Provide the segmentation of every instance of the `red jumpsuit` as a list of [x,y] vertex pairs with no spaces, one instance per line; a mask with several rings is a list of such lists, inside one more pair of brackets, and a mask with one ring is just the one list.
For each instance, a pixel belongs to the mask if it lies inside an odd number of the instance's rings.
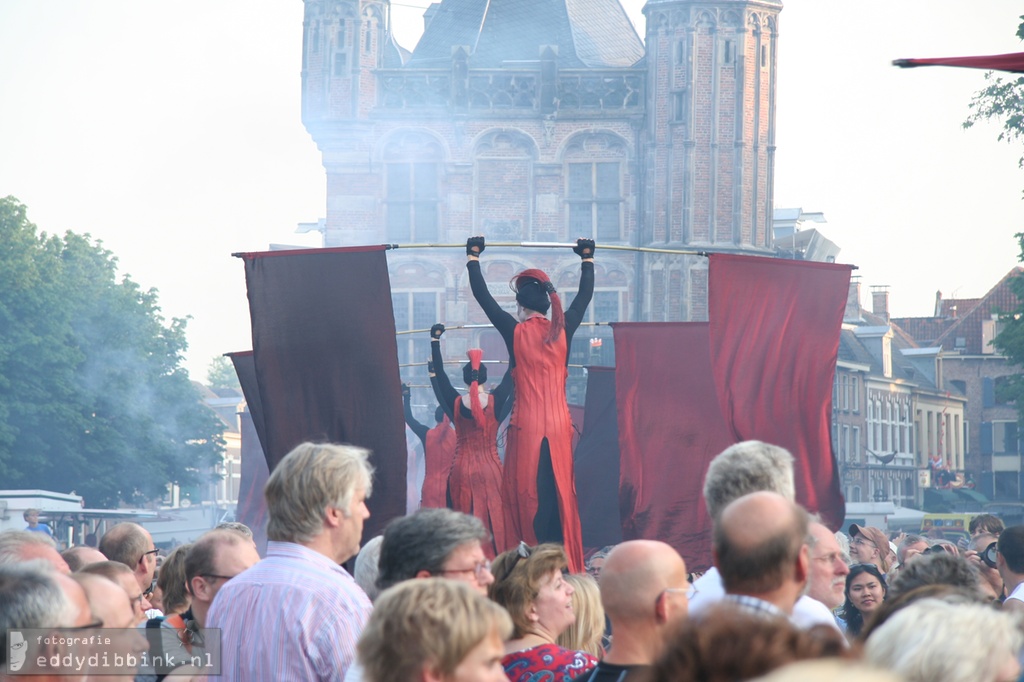
[[[572,427],[565,393],[568,353],[573,335],[580,323],[593,294],[594,266],[592,262],[582,262],[579,291],[564,316],[564,334],[550,344],[546,341],[550,320],[538,315],[520,323],[493,299],[483,278],[478,261],[470,260],[467,265],[473,296],[502,336],[509,351],[509,361],[514,383],[514,405],[506,443],[503,488],[508,507],[507,532],[532,545],[542,542],[559,541],[564,544],[571,572],[579,573],[584,571],[581,531],[574,482],[572,451]],[[550,519],[556,513],[561,537],[537,537],[537,527],[550,528]],[[554,482],[550,481],[541,460],[549,453]]]
[[444,421],[428,431],[424,439],[424,467],[425,471],[421,494],[421,508],[446,508],[450,473],[452,469],[456,450],[456,435],[446,414]]
[[497,449],[496,441],[499,424],[495,417],[493,401],[489,400],[483,408],[484,424],[478,424],[471,414],[466,416],[461,398],[454,402],[456,443],[455,458],[449,481],[449,488],[452,506],[455,510],[476,516],[492,534],[492,542],[483,545],[485,553],[492,559],[515,543],[507,538],[505,528],[505,507],[501,488],[502,468]]
[[[545,343],[551,323],[546,317],[535,316],[515,326],[516,367],[512,370],[515,389],[513,408],[506,445],[504,491],[508,504],[511,526],[518,536],[532,546],[539,543],[533,526],[539,505],[537,482],[539,461],[543,442],[547,438],[556,491],[564,545],[573,572],[582,571],[582,539],[574,481],[572,451],[573,428],[565,396],[567,373],[565,362],[567,351],[565,336],[560,336],[552,343]],[[574,565],[574,556],[579,561],[579,566]]]

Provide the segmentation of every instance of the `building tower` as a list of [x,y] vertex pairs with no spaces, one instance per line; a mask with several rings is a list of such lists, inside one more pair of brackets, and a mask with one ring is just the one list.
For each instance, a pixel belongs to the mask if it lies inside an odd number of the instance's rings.
[[[778,18],[783,3],[776,0],[649,0],[643,11],[647,19],[646,58],[648,73],[644,192],[641,245],[694,248],[768,254],[772,248],[772,209]],[[707,320],[707,262],[704,258],[647,257],[647,318],[654,320]]]

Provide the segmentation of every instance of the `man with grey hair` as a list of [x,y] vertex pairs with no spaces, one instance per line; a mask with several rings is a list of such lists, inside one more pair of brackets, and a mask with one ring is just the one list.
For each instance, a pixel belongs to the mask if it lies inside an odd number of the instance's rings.
[[253,681],[342,679],[355,658],[355,644],[372,610],[370,601],[341,564],[358,552],[365,519],[370,516],[364,500],[371,493],[372,473],[367,450],[349,445],[302,443],[287,454],[271,473],[264,491],[269,515],[267,557],[242,574],[225,579],[207,614],[206,627],[221,629],[222,679]]
[[384,532],[379,561],[378,591],[383,591],[400,582],[415,578],[442,577],[465,582],[485,596],[488,586],[495,581],[490,571],[490,562],[483,551],[483,543],[490,541],[490,536],[480,519],[472,515],[447,509],[422,509],[411,515],[395,519],[389,523]]
[[810,622],[803,622],[807,614],[803,611],[792,619],[799,627],[808,627],[823,621],[839,630],[839,627],[833,616],[833,611],[844,603],[846,576],[850,573],[849,568],[843,557],[843,552],[833,532],[813,517],[810,524],[807,540],[810,551],[809,562],[808,595],[811,599],[820,603],[828,611],[822,611],[822,616]]
[[[31,666],[33,661],[26,661],[28,643],[22,633],[9,630],[82,627],[92,623],[92,615],[83,589],[67,575],[53,571],[43,562],[35,561],[29,563],[0,565],[0,635],[3,639],[0,649],[0,671],[29,673],[30,668],[22,669],[26,662]],[[15,679],[58,680],[65,682],[85,678],[65,675],[66,670],[55,669],[52,676],[11,676]],[[66,649],[48,649],[44,643],[32,651],[38,657],[66,653]]]
[[153,580],[156,570],[156,556],[158,552],[150,534],[146,529],[136,523],[124,522],[114,526],[101,537],[98,550],[108,559],[124,564],[132,570],[139,586],[147,597],[153,590]]
[[[715,457],[710,464],[705,477],[704,490],[705,503],[713,524],[717,524],[723,509],[732,502],[750,493],[762,491],[773,492],[790,501],[795,501],[795,488],[792,455],[784,448],[759,441],[744,441],[731,446]],[[689,611],[692,616],[697,616],[724,597],[725,591],[719,571],[714,566],[694,582],[690,595]],[[834,619],[822,609],[820,603],[805,595],[799,599],[793,609],[793,621],[803,627],[818,623],[834,626]]]
[[42,560],[49,564],[56,570],[67,575],[71,571],[66,562],[57,551],[55,542],[48,535],[22,530],[7,530],[0,533],[0,565],[18,564],[36,560]]

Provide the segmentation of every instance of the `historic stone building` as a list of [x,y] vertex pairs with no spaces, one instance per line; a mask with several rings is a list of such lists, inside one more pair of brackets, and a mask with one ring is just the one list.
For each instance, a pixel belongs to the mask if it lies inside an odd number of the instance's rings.
[[[630,247],[771,253],[777,24],[782,2],[770,0],[648,0],[646,37],[642,41],[617,0],[441,0],[426,11],[424,32],[417,46],[397,46],[389,30],[387,0],[305,0],[303,63],[303,121],[321,151],[327,176],[327,215],[321,226],[325,246],[368,244],[458,244],[479,233],[492,243],[569,242],[586,235],[598,241],[596,293],[589,313],[591,321],[706,319],[707,260],[703,256],[634,251]],[[423,329],[440,320],[451,326],[485,322],[469,293],[461,248],[408,248],[389,255],[398,329]],[[567,249],[493,247],[484,255],[484,273],[498,301],[514,305],[507,281],[526,266],[546,269],[568,305],[578,281],[578,258]],[[579,363],[611,361],[610,330],[598,327],[578,332],[573,355]],[[474,331],[446,335],[447,357],[456,357],[472,342],[482,345],[488,358],[505,357],[495,332]],[[411,334],[399,344],[403,362],[423,362],[428,355],[426,334]],[[586,344],[588,336],[606,342]]]

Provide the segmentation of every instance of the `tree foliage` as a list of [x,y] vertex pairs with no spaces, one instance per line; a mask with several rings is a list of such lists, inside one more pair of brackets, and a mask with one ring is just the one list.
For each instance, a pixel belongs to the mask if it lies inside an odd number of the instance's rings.
[[[963,124],[963,128],[970,128],[978,122],[993,120],[1002,123],[1002,129],[997,138],[1012,144],[1024,141],[1024,75],[1016,75],[1012,76],[998,75],[994,72],[987,72],[984,76],[987,82],[987,86],[974,95],[969,105],[971,113]],[[1024,14],[1016,34],[1019,39],[1024,40]],[[1018,160],[1019,166],[1024,167],[1024,154]]]
[[127,276],[117,279],[117,258],[88,236],[68,232],[61,237],[39,232],[27,219],[26,208],[11,196],[0,200],[0,480],[5,488],[37,488],[82,494],[90,506],[114,505],[120,501],[137,503],[160,496],[169,481],[192,486],[209,475],[201,473],[224,454],[223,425],[202,402],[181,364],[186,347],[184,319],[163,322],[155,290],[144,291]]
[[[1000,313],[1001,331],[993,340],[993,344],[999,352],[1005,356],[1015,365],[1024,368],[1024,276],[1019,274],[1009,280],[1009,286],[1017,298],[1018,304],[1014,310]],[[1018,408],[1019,421],[1024,424],[1024,373],[1003,378],[997,389],[999,399],[1004,402],[1015,401]],[[1016,237],[1020,248],[1018,259],[1024,263],[1024,233],[1016,233]]]
[[208,367],[207,374],[207,385],[214,389],[224,388],[237,389],[241,394],[241,387],[232,362],[226,356],[218,356],[213,359]]

